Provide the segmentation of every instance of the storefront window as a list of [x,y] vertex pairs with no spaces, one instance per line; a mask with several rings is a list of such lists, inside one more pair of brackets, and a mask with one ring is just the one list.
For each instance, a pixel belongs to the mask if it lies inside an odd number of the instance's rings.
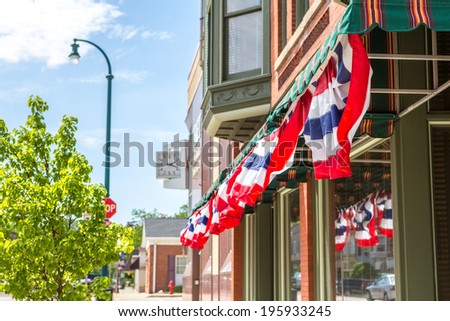
[[285,188],[278,192],[274,215],[274,231],[273,235],[274,245],[274,295],[273,299],[277,301],[295,301],[301,299],[300,243],[299,200],[299,189]]
[[352,160],[352,177],[333,181],[331,191],[335,209],[336,287],[336,300],[371,300],[375,299],[388,300],[395,300],[395,287],[393,241],[393,218],[391,191],[390,146],[388,141]]
[[300,242],[299,199],[299,190],[294,190],[293,192],[287,195],[287,205],[289,216],[290,238],[290,264],[291,286],[291,300],[295,301],[297,300],[301,300],[301,282],[300,259]]

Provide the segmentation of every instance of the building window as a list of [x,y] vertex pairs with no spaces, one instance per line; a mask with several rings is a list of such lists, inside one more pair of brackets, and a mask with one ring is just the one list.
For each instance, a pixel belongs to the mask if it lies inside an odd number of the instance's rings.
[[287,206],[289,221],[290,256],[290,275],[291,285],[290,300],[293,301],[301,300],[301,281],[300,258],[300,221],[299,198],[300,194],[298,189],[297,189],[287,195]]
[[239,78],[244,73],[249,75],[256,74],[260,74],[263,66],[263,18],[262,13],[261,0],[247,0],[243,1],[231,0],[225,1],[224,29],[225,31],[225,62],[224,66],[226,79],[234,79]]
[[280,23],[279,27],[281,31],[281,47],[278,52],[281,52],[281,49],[285,47],[289,39],[288,38],[294,33],[296,29],[300,24],[309,8],[310,7],[309,0],[289,0],[289,4],[287,0],[280,0],[280,4],[279,7],[281,11],[281,14],[279,14]]
[[269,42],[270,30],[270,0],[218,0],[208,2],[205,15],[205,54],[210,56],[204,58],[207,65],[205,69],[205,78],[208,87],[221,84],[228,81],[243,80],[257,76],[270,76],[270,46]]
[[391,191],[390,145],[388,141],[352,160],[352,176],[344,179],[338,179],[332,182],[330,191],[334,202],[335,215],[336,285],[336,300],[359,300],[364,299],[395,300],[395,287],[393,241],[393,217]]
[[186,265],[188,260],[188,257],[186,256],[176,256],[176,274],[183,274],[185,270]]
[[229,13],[233,13],[239,11],[248,10],[248,9],[253,7],[260,6],[261,2],[261,0],[228,0],[226,1],[227,5],[226,12]]
[[433,126],[431,129],[431,148],[432,164],[434,220],[435,227],[436,275],[438,300],[442,301],[446,301],[450,300],[450,281],[448,277],[448,273],[450,269],[450,256],[449,252],[450,244],[450,155],[450,127],[446,126]]
[[277,198],[275,206],[276,210],[273,217],[274,221],[273,230],[274,261],[276,262],[274,265],[274,300],[279,301],[292,301],[301,300],[301,275],[300,262],[301,258],[300,239],[300,211],[299,196],[300,196],[298,188],[294,189],[283,188],[277,194]]
[[296,27],[298,27],[303,19],[303,18],[308,10],[310,5],[309,2],[309,0],[296,0],[296,16],[295,14],[296,20]]

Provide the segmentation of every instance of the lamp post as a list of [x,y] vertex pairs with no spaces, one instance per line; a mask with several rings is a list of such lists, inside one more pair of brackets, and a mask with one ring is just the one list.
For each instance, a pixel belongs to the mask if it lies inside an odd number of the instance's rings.
[[105,170],[104,185],[106,189],[107,193],[106,197],[110,197],[110,151],[111,129],[111,94],[112,80],[114,77],[112,73],[111,65],[108,57],[104,51],[97,45],[91,41],[80,39],[75,38],[74,43],[70,46],[72,47],[72,51],[69,57],[72,62],[78,63],[80,56],[78,52],[78,46],[77,42],[84,42],[90,44],[98,49],[102,53],[106,60],[108,68],[108,73],[106,77],[108,83],[107,94],[106,136],[106,150],[104,150],[105,154]]
[[[76,64],[80,60],[80,55],[78,52],[78,46],[77,42],[84,42],[89,44],[93,46],[99,50],[105,58],[107,63],[108,69],[108,73],[106,77],[108,85],[107,92],[107,102],[106,125],[106,150],[104,150],[105,156],[105,170],[104,185],[107,192],[106,197],[110,197],[110,151],[111,129],[111,94],[112,80],[114,77],[112,73],[111,65],[108,57],[104,51],[97,45],[91,41],[80,39],[74,38],[74,43],[70,46],[72,47],[72,51],[69,56],[70,60]],[[103,265],[101,272],[102,276],[109,276],[108,265]]]

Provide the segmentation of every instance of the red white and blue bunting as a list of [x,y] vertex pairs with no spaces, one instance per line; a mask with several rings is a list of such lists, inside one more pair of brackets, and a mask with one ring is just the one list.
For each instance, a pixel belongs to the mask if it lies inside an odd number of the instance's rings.
[[346,245],[348,241],[350,233],[350,226],[354,233],[355,242],[358,247],[371,247],[379,244],[379,234],[389,238],[393,238],[392,204],[390,192],[381,191],[367,196],[359,202],[344,209],[338,209],[338,216],[335,222],[335,247],[338,252],[342,251]]
[[195,211],[180,234],[180,240],[183,245],[199,249],[203,248],[210,234],[217,234],[239,225],[246,206],[254,206],[259,196],[276,176],[292,166],[296,146],[299,136],[303,135],[312,152],[314,169],[316,179],[333,179],[351,176],[349,156],[353,137],[369,105],[370,93],[370,81],[372,72],[366,52],[359,35],[340,35],[335,48],[331,51],[324,70],[317,77],[290,105],[280,127],[258,140],[252,149],[231,171],[222,183],[203,205]]

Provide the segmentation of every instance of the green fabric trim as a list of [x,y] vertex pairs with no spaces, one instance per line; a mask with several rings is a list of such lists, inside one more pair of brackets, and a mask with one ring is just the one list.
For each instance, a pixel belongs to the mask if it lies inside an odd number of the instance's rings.
[[[214,192],[226,178],[231,169],[236,167],[249,153],[255,145],[261,138],[271,134],[280,125],[280,121],[284,116],[290,104],[307,89],[313,78],[322,64],[328,59],[330,51],[334,49],[339,34],[364,34],[377,27],[388,32],[411,31],[423,25],[430,29],[440,31],[450,31],[450,0],[427,0],[428,5],[425,9],[427,14],[430,19],[428,24],[419,21],[415,24],[410,12],[410,0],[381,0],[379,13],[380,21],[371,23],[370,20],[366,21],[366,4],[371,2],[367,0],[353,0],[347,8],[344,14],[325,40],[323,44],[296,78],[288,91],[277,105],[272,110],[263,126],[228,167],[212,185],[200,202],[195,205],[193,212],[208,202]],[[392,133],[387,129],[396,119],[389,116],[369,116],[365,118],[372,119],[373,127],[372,134],[380,138]],[[387,118],[376,118],[378,117],[389,117]]]
[[429,17],[429,21],[416,21],[414,17],[411,13],[411,0],[381,0],[379,10],[368,10],[373,13],[377,12],[378,21],[375,19],[368,19],[366,15],[368,0],[353,0],[347,8],[343,16],[342,25],[339,33],[352,34],[364,34],[377,27],[387,32],[402,32],[414,30],[423,25],[430,29],[438,31],[450,31],[450,1],[446,0],[427,0],[427,7],[422,10]]

